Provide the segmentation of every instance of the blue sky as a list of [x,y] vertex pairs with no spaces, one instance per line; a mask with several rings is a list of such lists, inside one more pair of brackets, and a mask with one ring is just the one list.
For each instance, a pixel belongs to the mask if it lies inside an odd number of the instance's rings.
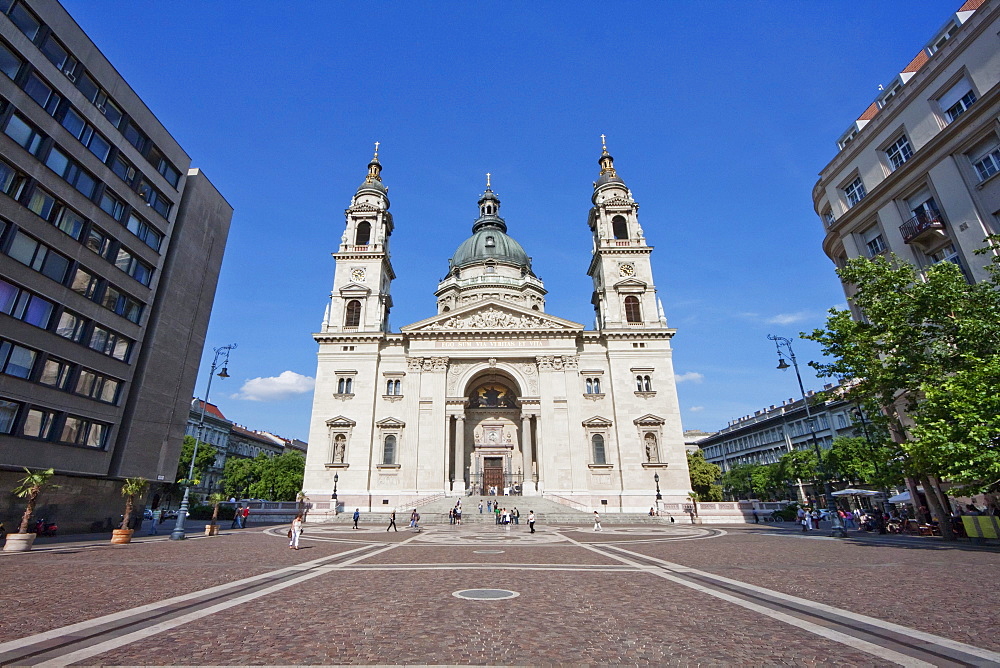
[[[835,140],[959,7],[960,2],[600,2],[494,3],[201,2],[180,4],[63,0],[65,6],[236,209],[196,393],[203,395],[212,348],[235,342],[227,381],[214,383],[211,399],[234,422],[307,439],[317,331],[332,284],[333,258],[344,224],[343,211],[363,177],[377,139],[396,224],[391,244],[394,269],[392,329],[434,315],[434,291],[454,250],[469,235],[487,170],[491,173],[511,235],[524,245],[548,291],[546,312],[593,326],[587,217],[603,132],[618,169],[640,204],[640,221],[651,245],[656,285],[675,335],[674,359],[685,429],[715,430],[735,418],[798,394],[794,374],[779,371],[770,332],[792,338],[824,323],[826,309],[845,302],[832,266],[821,250],[822,228],[811,207],[811,191],[820,169],[835,155]],[[813,343],[797,340],[795,350],[802,366],[820,353]],[[805,367],[807,388],[821,385]]]

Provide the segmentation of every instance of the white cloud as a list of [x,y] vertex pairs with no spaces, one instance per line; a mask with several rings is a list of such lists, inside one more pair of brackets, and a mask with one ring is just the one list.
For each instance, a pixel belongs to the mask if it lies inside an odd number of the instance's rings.
[[314,389],[315,379],[292,371],[287,370],[274,377],[260,377],[247,380],[236,394],[230,396],[234,399],[238,399],[263,402],[284,400],[296,395],[310,392]]
[[684,374],[675,375],[675,382],[678,383],[689,381],[697,383],[701,383],[704,377],[703,374],[697,372],[693,372],[682,373]]
[[779,314],[764,320],[768,324],[787,325],[809,319],[813,315],[807,311],[801,311],[794,313]]
[[691,412],[699,412],[704,410],[704,406],[693,406],[688,409]]

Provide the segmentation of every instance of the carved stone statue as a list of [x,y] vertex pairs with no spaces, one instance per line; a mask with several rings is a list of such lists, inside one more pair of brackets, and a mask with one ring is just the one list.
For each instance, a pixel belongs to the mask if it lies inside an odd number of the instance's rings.
[[333,462],[336,463],[343,463],[346,449],[346,437],[342,434],[338,434],[335,438]]
[[658,456],[655,436],[651,433],[647,433],[645,436],[645,445],[647,462],[652,463],[658,462]]

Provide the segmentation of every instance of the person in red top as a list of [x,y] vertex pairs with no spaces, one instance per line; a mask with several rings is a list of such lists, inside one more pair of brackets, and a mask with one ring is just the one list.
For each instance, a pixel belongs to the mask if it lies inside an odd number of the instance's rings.
[[250,514],[250,509],[248,504],[244,506],[241,512],[242,519],[241,528],[246,528],[249,514]]

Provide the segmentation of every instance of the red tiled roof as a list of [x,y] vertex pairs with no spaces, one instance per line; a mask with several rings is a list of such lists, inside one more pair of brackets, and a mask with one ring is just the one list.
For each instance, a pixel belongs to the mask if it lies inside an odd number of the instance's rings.
[[866,121],[873,119],[879,111],[879,108],[876,102],[873,102],[857,120]]
[[917,71],[927,62],[929,58],[925,50],[921,50],[902,71],[905,73]]
[[[219,408],[215,405],[207,402],[205,409],[206,414],[211,415],[222,420],[229,421],[221,412]],[[200,412],[203,404],[202,400],[195,398],[192,403],[192,408]]]
[[984,4],[986,0],[968,0],[959,8],[958,12],[967,11],[974,11],[980,8]]

